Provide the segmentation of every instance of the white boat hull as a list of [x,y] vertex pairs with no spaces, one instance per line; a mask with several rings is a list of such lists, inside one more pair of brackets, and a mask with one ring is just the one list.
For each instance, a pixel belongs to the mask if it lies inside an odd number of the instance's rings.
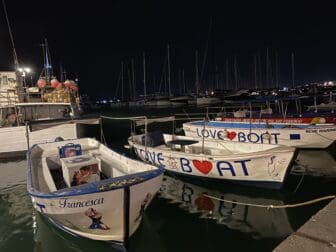
[[[76,236],[97,240],[124,242],[133,234],[140,225],[144,212],[160,188],[164,170],[126,157],[111,150],[94,139],[77,139],[73,140],[34,145],[27,153],[27,189],[30,195],[34,208],[58,227]],[[64,186],[56,190],[55,179],[49,170],[56,170],[49,165],[45,158],[57,157],[59,148],[70,143],[79,144],[87,154],[100,159],[105,165],[100,168],[107,178],[93,182],[77,185]]]
[[[52,222],[60,228],[70,232],[75,235],[95,240],[114,241],[121,242],[125,239],[124,234],[125,227],[124,224],[124,188],[120,188],[115,190],[104,192],[71,196],[55,198],[53,199],[47,198],[31,197],[35,209],[42,214],[47,216]],[[130,186],[130,210],[129,223],[130,227],[129,234],[131,236],[139,226],[141,222],[140,214],[141,208],[141,203],[148,193],[154,196],[160,187],[162,178],[160,176],[151,180]],[[93,208],[102,215],[101,221],[108,229],[95,228],[94,224],[90,218],[84,214],[89,208]]]
[[[267,187],[280,188],[284,182],[287,171],[295,155],[295,148],[287,147],[278,147],[262,151],[240,154],[223,155],[208,153],[204,154],[198,153],[198,154],[172,150],[166,147],[150,147],[139,144],[139,138],[141,139],[142,135],[129,137],[129,143],[134,149],[138,157],[142,160],[163,167],[167,170],[189,176],[194,176],[212,179],[228,180],[245,184],[255,184],[256,186]],[[254,144],[245,144],[230,142],[226,144],[236,145],[228,149],[239,149],[243,145],[253,150]],[[225,143],[224,145],[214,140],[208,148],[225,149]],[[165,140],[169,141],[165,135]]]
[[263,143],[276,144],[299,147],[302,148],[326,148],[332,144],[336,139],[336,125],[324,126],[312,126],[308,128],[253,128],[255,127],[247,128],[221,127],[219,122],[217,126],[204,125],[203,121],[197,125],[192,122],[190,123],[184,123],[183,128],[186,136],[198,138],[205,138],[205,140],[217,140],[222,141],[224,140],[238,142]]

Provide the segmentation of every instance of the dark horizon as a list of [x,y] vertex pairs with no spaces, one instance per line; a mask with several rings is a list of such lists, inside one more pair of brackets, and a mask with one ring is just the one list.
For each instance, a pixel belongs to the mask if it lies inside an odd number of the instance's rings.
[[[216,65],[219,73],[225,74],[226,59],[230,61],[231,81],[233,77],[233,59],[237,57],[241,82],[248,82],[254,87],[254,55],[261,55],[263,76],[265,75],[266,49],[269,48],[273,79],[275,79],[275,53],[279,56],[279,85],[291,85],[291,54],[295,53],[295,85],[327,80],[335,80],[336,40],[332,8],[316,4],[307,4],[273,5],[252,3],[246,4],[223,4],[187,2],[161,1],[116,1],[106,2],[98,1],[95,5],[78,1],[59,1],[52,5],[41,0],[30,2],[23,2],[14,0],[6,2],[20,64],[33,67],[35,80],[42,69],[42,50],[39,45],[45,37],[48,41],[54,70],[58,74],[60,61],[73,79],[77,73],[80,80],[80,91],[94,97],[114,97],[122,60],[127,63],[134,57],[136,68],[137,92],[142,93],[142,53],[147,52],[147,83],[149,91],[153,91],[154,86],[158,88],[166,55],[166,47],[169,42],[172,73],[172,90],[179,90],[178,75],[179,69],[185,69],[186,81],[190,90],[194,87],[195,77],[195,50],[199,51],[199,68],[201,73],[206,44],[209,38],[209,46],[204,74],[201,84],[203,88],[210,82],[209,77],[214,74]],[[0,30],[3,38],[0,44],[1,70],[14,70],[11,45],[3,11],[1,6]],[[210,18],[212,22],[210,35],[209,28]],[[129,86],[126,78],[124,86]],[[154,75],[157,84],[153,85]]]

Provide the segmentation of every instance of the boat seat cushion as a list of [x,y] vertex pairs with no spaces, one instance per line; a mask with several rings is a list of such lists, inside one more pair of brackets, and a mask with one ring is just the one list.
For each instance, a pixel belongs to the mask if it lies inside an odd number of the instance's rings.
[[73,156],[77,156],[82,155],[82,149],[80,144],[76,144],[70,143],[66,145],[59,148],[59,152],[60,158],[65,158]]

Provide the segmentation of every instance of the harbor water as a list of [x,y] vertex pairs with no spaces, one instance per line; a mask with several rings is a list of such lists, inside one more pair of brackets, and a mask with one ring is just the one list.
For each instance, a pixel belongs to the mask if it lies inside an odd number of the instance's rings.
[[[241,205],[233,203],[225,203],[215,199],[204,196],[205,193],[217,198],[239,202],[267,205],[282,205],[305,201],[322,196],[335,194],[336,169],[335,148],[331,148],[327,150],[302,150],[297,157],[300,161],[301,167],[295,167],[296,172],[289,177],[284,189],[279,191],[254,188],[226,183],[215,184],[209,181],[178,176],[170,173],[165,175],[160,192],[146,211],[143,221],[140,227],[131,238],[129,251],[221,251],[228,250],[243,251],[247,250],[260,251],[270,251],[289,235],[295,231],[328,202],[321,202],[317,204],[294,208],[275,209]],[[111,244],[74,237],[52,226],[48,221],[33,210],[29,195],[26,190],[26,180],[25,169],[26,161],[24,157],[8,160],[2,160],[0,164],[0,251],[63,251],[117,251]],[[103,120],[103,131],[107,144],[112,148],[127,155],[132,155],[129,150],[124,148],[130,133],[130,121],[113,121]],[[105,112],[104,115],[113,116],[148,115],[159,114],[163,116],[169,115],[173,111],[168,110],[140,110],[136,111],[118,110]],[[87,125],[84,134],[99,137],[99,129]],[[172,126],[168,124],[161,127],[165,130],[171,130]]]

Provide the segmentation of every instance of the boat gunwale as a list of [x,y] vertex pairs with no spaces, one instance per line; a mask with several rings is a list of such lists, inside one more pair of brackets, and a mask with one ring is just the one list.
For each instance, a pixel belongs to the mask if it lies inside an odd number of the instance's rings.
[[[31,161],[31,151],[40,144],[34,144],[27,152],[26,156],[27,158],[26,170],[27,184],[27,190],[30,196],[34,197],[43,198],[57,198],[75,196],[83,195],[87,194],[100,193],[109,191],[116,190],[142,183],[149,180],[156,178],[164,173],[164,168],[161,166],[157,166],[151,165],[156,169],[126,175],[118,177],[105,179],[100,181],[90,183],[68,188],[62,189],[52,192],[45,193],[38,190],[33,186],[32,177],[32,173],[33,171]],[[124,185],[120,185],[112,186],[106,189],[98,189],[101,187],[109,184],[114,182],[126,180],[139,177],[143,179],[131,183],[127,183]],[[117,153],[106,146],[110,151]],[[134,161],[141,162],[141,161],[136,160],[129,158]],[[150,165],[145,163],[143,164]]]
[[[336,124],[329,123],[327,124],[320,124],[316,125],[303,123],[268,123],[271,125],[278,125],[279,127],[269,128],[265,127],[259,127],[260,125],[265,126],[268,124],[265,122],[238,122],[222,121],[218,121],[212,120],[210,121],[209,121],[204,124],[204,121],[194,121],[183,123],[184,125],[189,126],[200,126],[210,128],[217,128],[240,129],[250,129],[277,130],[304,130],[323,129],[336,128]],[[246,127],[237,127],[233,124],[240,124]],[[294,126],[299,126],[297,127],[280,127],[281,126],[287,126],[285,125]],[[224,124],[222,125],[214,125],[214,123],[219,124]]]
[[[243,156],[247,158],[251,157],[258,157],[256,158],[262,157],[266,154],[273,155],[271,154],[281,153],[285,153],[289,152],[294,153],[297,149],[297,148],[293,146],[277,145],[272,145],[276,147],[265,150],[252,152],[248,153],[234,153],[227,155],[215,155],[201,154],[189,153],[181,152],[186,154],[188,154],[183,156],[201,157],[200,156],[200,155],[205,158],[209,160],[215,160],[219,159],[228,158],[233,159],[238,156]],[[180,151],[172,150],[167,150],[160,148],[156,148],[161,146],[160,145],[155,147],[147,146],[140,144],[135,141],[132,141],[132,137],[143,135],[144,134],[139,134],[141,135],[129,136],[128,141],[133,144],[131,145],[137,146],[138,149],[141,149],[138,147],[149,148],[155,150],[168,151],[166,152],[177,153],[181,153]],[[257,143],[252,143],[252,144],[256,144],[261,145]],[[245,144],[245,142],[242,143]],[[269,145],[271,144],[266,144]],[[255,155],[258,154],[260,155]]]

